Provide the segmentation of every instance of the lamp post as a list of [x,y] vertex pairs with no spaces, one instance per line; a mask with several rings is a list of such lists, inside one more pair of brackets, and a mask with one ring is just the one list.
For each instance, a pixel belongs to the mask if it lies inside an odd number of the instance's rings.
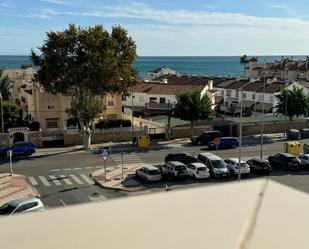
[[134,97],[133,90],[131,95],[132,101],[131,105],[132,115],[132,119],[131,123],[132,129],[132,140],[134,137],[134,102],[133,101]]
[[264,128],[264,112],[265,96],[265,89],[266,79],[264,76],[263,85],[263,94],[262,111],[261,128],[261,136],[260,153],[260,158],[262,161],[263,157],[263,144]]
[[238,180],[240,183],[241,177],[241,164],[242,148],[242,130],[243,114],[242,116],[243,108],[243,88],[241,88],[240,95],[241,93],[240,100],[240,116],[239,133],[239,156],[238,173]]
[[0,114],[1,122],[1,132],[4,133],[4,126],[3,111],[3,101],[2,94],[0,91],[0,108],[1,116]]

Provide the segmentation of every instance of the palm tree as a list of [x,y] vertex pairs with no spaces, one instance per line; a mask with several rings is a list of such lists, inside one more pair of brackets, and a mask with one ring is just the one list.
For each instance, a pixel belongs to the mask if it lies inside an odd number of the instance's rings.
[[247,56],[248,55],[243,55],[240,59],[240,64],[243,64],[244,66],[244,77],[246,74],[246,66],[249,62],[249,60]]

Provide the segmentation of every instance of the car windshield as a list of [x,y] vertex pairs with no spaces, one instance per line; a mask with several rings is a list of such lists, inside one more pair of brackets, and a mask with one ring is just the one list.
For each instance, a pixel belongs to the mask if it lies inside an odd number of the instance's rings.
[[206,171],[207,170],[206,167],[201,167],[197,168],[197,171]]
[[160,171],[156,169],[152,169],[154,170],[150,170],[148,171],[149,175],[159,175],[160,173]]
[[176,166],[175,167],[176,172],[177,171],[186,170],[186,167],[182,165],[178,165]]
[[0,207],[0,214],[3,215],[11,214],[16,208],[17,207],[7,204],[6,204]]
[[216,168],[225,168],[226,166],[225,167],[225,162],[222,160],[212,160],[211,162],[213,167]]

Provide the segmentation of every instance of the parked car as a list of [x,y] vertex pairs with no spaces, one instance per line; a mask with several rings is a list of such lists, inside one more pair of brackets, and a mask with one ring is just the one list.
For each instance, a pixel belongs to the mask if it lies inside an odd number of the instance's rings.
[[269,160],[259,159],[254,158],[247,161],[247,163],[250,167],[250,172],[254,173],[255,174],[269,174],[271,171],[271,167],[268,161]]
[[297,129],[289,129],[287,132],[287,139],[293,140],[294,139],[299,139],[300,137],[300,131]]
[[220,142],[217,146],[214,142],[210,142],[208,145],[208,149],[228,149],[235,148],[239,146],[239,140],[237,138],[231,137],[224,137],[220,139]]
[[192,144],[197,145],[207,145],[216,138],[220,138],[222,137],[222,133],[219,131],[206,131],[208,132],[204,132],[198,136],[193,136],[191,139]]
[[43,211],[46,209],[45,208],[42,202],[39,198],[21,198],[9,202],[5,204],[0,207],[0,215],[12,215],[30,212],[35,211]]
[[145,166],[136,170],[136,176],[140,177],[141,178],[147,182],[159,181],[163,178],[162,177],[160,170],[154,166],[148,165],[146,166]]
[[2,156],[6,156],[8,151],[8,150],[12,150],[13,156],[22,155],[29,156],[36,152],[36,148],[34,144],[30,142],[18,142],[14,144],[13,145],[0,148],[0,155]]
[[187,166],[188,176],[190,176],[194,178],[195,179],[205,179],[210,177],[209,169],[202,163],[192,163],[188,165]]
[[[229,169],[230,175],[237,175],[239,172],[239,158],[229,158],[225,160],[224,160],[227,165],[228,169]],[[240,165],[240,174],[245,175],[249,175],[250,173],[250,168],[248,164],[245,161],[241,160]]]
[[309,154],[301,154],[299,157],[302,167],[303,165],[305,168],[309,168]]
[[160,167],[161,172],[163,176],[167,177],[169,180],[178,179],[185,179],[188,173],[187,170],[186,166],[182,163],[177,161],[169,161],[164,165]]
[[189,163],[201,162],[196,158],[187,153],[169,153],[165,158],[165,162],[173,161],[177,161],[182,163],[186,165],[191,164]]
[[223,159],[216,155],[212,153],[207,152],[198,154],[197,159],[199,160],[206,165],[210,172],[210,175],[215,178],[225,178],[229,176],[229,172],[227,167],[226,164]]
[[268,160],[271,166],[275,166],[280,167],[284,170],[297,170],[301,167],[301,163],[299,159],[295,156],[291,154],[287,153],[279,153],[268,157]]
[[300,135],[301,139],[309,138],[309,129],[307,128],[305,128],[300,131]]

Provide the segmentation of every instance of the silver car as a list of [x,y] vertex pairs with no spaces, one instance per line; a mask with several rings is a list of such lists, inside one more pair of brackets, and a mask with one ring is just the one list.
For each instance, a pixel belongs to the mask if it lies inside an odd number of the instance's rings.
[[45,209],[44,205],[40,199],[38,198],[21,198],[9,202],[5,204],[0,207],[0,215],[13,215],[17,214],[26,213],[34,211],[44,211]]
[[[230,158],[225,160],[224,160],[228,167],[231,175],[237,175],[239,172],[239,158]],[[245,161],[241,160],[240,167],[240,174],[245,175],[249,175],[250,171],[250,167]]]
[[163,178],[162,177],[161,173],[159,169],[153,166],[150,165],[148,166],[149,165],[145,166],[136,170],[136,175],[144,180],[148,182],[159,181]]

